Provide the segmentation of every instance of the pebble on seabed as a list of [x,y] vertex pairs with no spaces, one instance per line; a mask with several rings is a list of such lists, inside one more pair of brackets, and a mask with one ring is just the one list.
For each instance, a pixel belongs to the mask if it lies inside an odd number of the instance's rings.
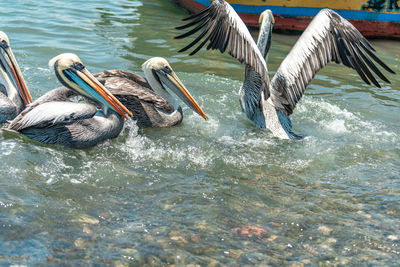
[[171,231],[169,234],[169,238],[174,241],[181,243],[186,243],[188,242],[186,238],[183,236],[182,236],[181,232],[177,231]]
[[326,226],[323,225],[318,227],[318,231],[322,234],[326,236],[329,235],[330,235],[330,234],[332,230],[332,229]]
[[97,218],[89,216],[90,215],[88,215],[83,214],[78,217],[78,218],[70,220],[73,222],[77,222],[89,224],[99,224],[99,220]]
[[265,228],[253,225],[245,225],[239,228],[234,228],[232,231],[235,233],[239,234],[240,236],[249,238],[254,237],[259,239],[263,239],[263,238],[268,236],[268,233],[267,228]]

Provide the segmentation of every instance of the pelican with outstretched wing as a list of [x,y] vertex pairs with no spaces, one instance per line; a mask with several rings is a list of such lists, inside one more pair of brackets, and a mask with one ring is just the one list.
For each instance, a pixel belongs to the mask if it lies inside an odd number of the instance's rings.
[[[54,58],[49,62],[49,66],[53,68],[58,79],[65,87],[61,87],[51,91],[39,98],[25,109],[13,120],[8,123],[3,130],[19,132],[34,140],[47,144],[59,144],[75,148],[86,148],[91,147],[104,140],[118,136],[124,124],[124,118],[128,118],[126,114],[132,116],[132,113],[111,94],[85,67],[81,61],[75,54],[65,53]],[[70,98],[77,95],[82,95],[92,103],[70,102]]]
[[239,92],[241,106],[248,118],[261,128],[271,130],[274,136],[284,139],[301,139],[302,136],[293,132],[290,117],[297,103],[303,95],[306,88],[316,73],[330,62],[341,63],[348,67],[355,69],[364,82],[380,87],[378,82],[373,73],[386,82],[390,82],[377,67],[376,63],[390,73],[395,73],[374,54],[375,50],[354,26],[335,12],[328,9],[322,9],[312,21],[283,61],[272,79],[269,78],[266,60],[271,43],[271,37],[274,20],[271,10],[266,10],[259,16],[260,30],[257,44],[255,43],[246,26],[231,6],[223,0],[214,0],[210,6],[184,20],[192,20],[187,24],[176,28],[180,30],[194,26],[194,28],[176,38],[184,38],[198,32],[201,32],[191,43],[178,52],[183,52],[197,44],[199,45],[189,55],[197,53],[208,42],[207,49],[219,49],[223,54],[228,48],[228,53],[245,65],[245,79]]
[[0,83],[0,124],[4,123],[8,120],[14,119],[26,106],[32,102],[31,96],[12,51],[10,45],[9,38],[4,32],[0,31],[0,70],[1,74],[4,79],[6,84],[4,85]]

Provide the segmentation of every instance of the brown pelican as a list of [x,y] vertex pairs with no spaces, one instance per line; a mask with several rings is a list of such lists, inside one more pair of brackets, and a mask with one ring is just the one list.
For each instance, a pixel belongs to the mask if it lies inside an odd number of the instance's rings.
[[272,12],[268,10],[263,12],[260,17],[260,29],[257,46],[245,25],[231,6],[223,0],[214,0],[210,6],[184,20],[192,20],[191,22],[176,29],[183,29],[193,26],[195,28],[175,38],[183,38],[201,31],[194,41],[179,51],[183,52],[201,41],[198,46],[190,55],[196,54],[208,41],[207,49],[218,49],[223,53],[228,48],[229,54],[245,65],[245,78],[242,86],[239,90],[241,107],[249,119],[255,122],[261,128],[271,130],[274,136],[284,139],[299,139],[303,137],[293,132],[289,116],[304,93],[305,89],[317,72],[330,62],[342,63],[346,66],[355,69],[364,82],[381,87],[371,71],[384,81],[389,83],[389,81],[375,65],[373,60],[390,73],[395,73],[374,54],[375,50],[353,25],[332,10],[326,9],[321,10],[303,33],[282,63],[270,82],[266,61],[271,42],[272,29],[274,22]]
[[[58,79],[65,87],[55,89],[44,95],[31,104],[24,110],[12,121],[7,124],[4,130],[20,132],[32,139],[48,144],[61,144],[69,147],[80,148],[85,148],[93,146],[101,141],[118,136],[123,126],[123,117],[127,118],[126,114],[132,115],[132,113],[122,104],[100,83],[96,79],[85,67],[79,58],[73,54],[66,53],[58,56],[49,61],[49,66],[53,68]],[[94,104],[74,102],[69,100],[72,96],[81,95]]]
[[182,121],[183,116],[181,108],[172,96],[163,85],[164,84],[184,102],[188,106],[205,119],[207,119],[206,115],[176,75],[168,63],[165,58],[155,57],[146,61],[142,66],[146,79],[133,73],[119,70],[114,70],[104,71],[94,76],[107,88],[133,113],[133,117],[139,127],[145,126],[154,127],[169,127],[178,124]]
[[0,123],[4,123],[8,120],[14,119],[28,104],[32,102],[32,99],[20,70],[11,49],[8,37],[4,32],[0,31],[0,71],[6,83],[6,86],[0,83]]

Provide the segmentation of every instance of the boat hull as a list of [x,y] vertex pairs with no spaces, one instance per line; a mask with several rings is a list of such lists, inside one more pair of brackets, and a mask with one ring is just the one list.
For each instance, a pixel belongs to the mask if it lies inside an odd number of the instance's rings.
[[[350,21],[363,35],[368,37],[400,39],[400,10],[397,5],[398,0],[389,0],[385,1],[377,0],[357,0],[353,1],[341,0],[330,1],[302,0],[245,0],[228,0],[248,27],[258,27],[258,22],[259,14],[266,9],[271,9],[275,17],[274,30],[282,32],[294,32],[303,31],[307,26],[315,15],[323,8],[331,8]],[[178,0],[181,6],[194,14],[209,5],[212,2],[208,0]],[[378,1],[380,5],[376,4]]]

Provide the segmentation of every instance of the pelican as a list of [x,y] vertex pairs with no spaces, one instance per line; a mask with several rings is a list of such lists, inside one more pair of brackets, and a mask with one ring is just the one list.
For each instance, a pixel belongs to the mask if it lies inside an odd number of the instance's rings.
[[274,18],[270,10],[264,11],[259,17],[260,29],[257,46],[243,22],[231,6],[223,0],[214,0],[210,6],[184,20],[192,20],[188,24],[178,27],[179,30],[194,26],[191,30],[174,38],[184,38],[200,31],[201,33],[188,45],[178,52],[183,52],[195,45],[199,44],[189,55],[195,54],[208,42],[207,49],[219,49],[222,54],[228,49],[230,55],[245,64],[245,76],[243,84],[239,91],[241,107],[249,119],[262,129],[269,129],[274,136],[283,139],[301,139],[302,135],[293,132],[290,117],[296,105],[303,95],[306,88],[316,73],[330,62],[342,63],[346,66],[356,70],[363,81],[368,84],[380,85],[372,73],[376,74],[379,78],[388,83],[390,82],[375,65],[377,63],[390,73],[395,73],[374,54],[375,50],[354,26],[335,12],[328,9],[322,9],[312,21],[283,61],[272,79],[270,81],[266,61],[271,42],[271,35],[274,22]]
[[[132,113],[122,104],[100,83],[96,79],[85,67],[81,60],[74,54],[67,53],[57,56],[48,62],[51,69],[53,68],[58,79],[64,86],[53,90],[44,95],[31,104],[24,110],[13,120],[7,124],[4,130],[19,132],[34,140],[47,144],[59,144],[75,148],[86,148],[91,147],[104,140],[118,136],[124,124],[124,118],[128,118],[127,114],[132,117]],[[77,95],[82,95],[92,103],[71,102],[70,98]]]
[[142,67],[145,78],[132,73],[120,70],[107,70],[94,75],[118,99],[133,113],[134,118],[139,127],[169,127],[181,123],[183,116],[181,107],[167,90],[164,85],[180,98],[184,103],[206,120],[208,119],[206,115],[174,72],[166,59],[159,57],[154,57],[143,63]]
[[4,123],[8,120],[14,119],[26,106],[32,102],[31,96],[12,51],[10,45],[9,38],[4,32],[0,31],[0,71],[6,83],[6,86],[0,83],[0,124]]

